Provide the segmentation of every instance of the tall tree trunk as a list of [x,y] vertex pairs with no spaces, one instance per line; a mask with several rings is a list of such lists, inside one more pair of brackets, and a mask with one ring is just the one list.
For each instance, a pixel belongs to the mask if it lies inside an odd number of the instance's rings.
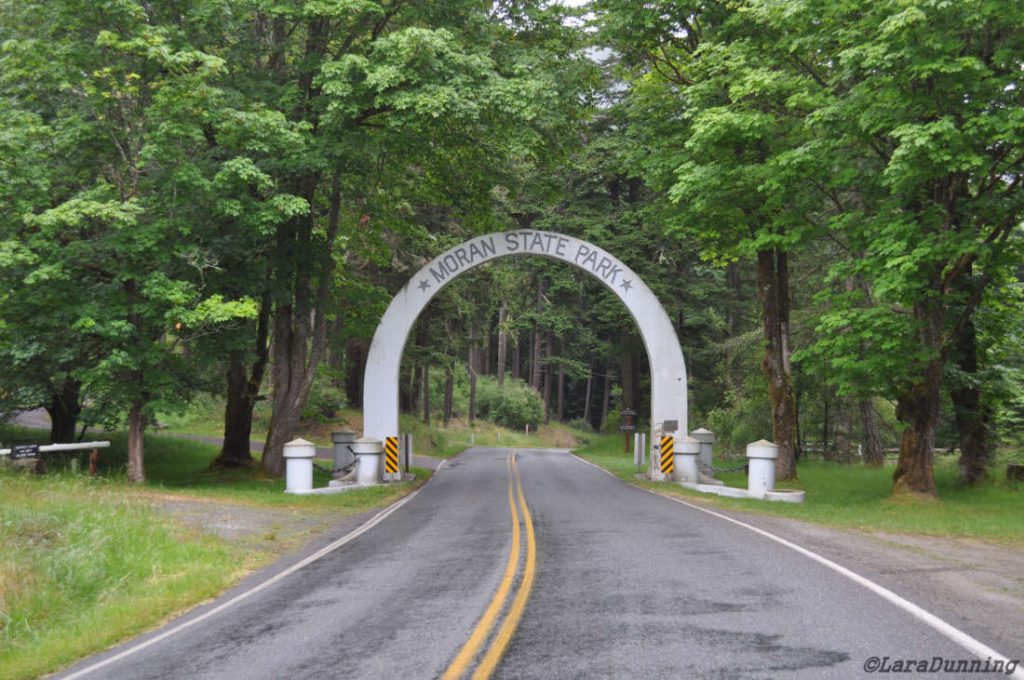
[[453,398],[454,376],[451,367],[447,366],[445,370],[444,398],[443,413],[443,422],[444,426],[448,425],[452,418],[453,408]]
[[538,327],[535,324],[532,336],[531,367],[531,374],[530,383],[532,388],[539,393],[541,392],[542,370],[543,366],[542,359],[542,347],[543,343],[541,333]]
[[622,349],[622,360],[620,370],[622,394],[622,408],[627,409],[638,410],[639,374],[639,357],[632,337],[628,337],[624,342]]
[[56,386],[51,397],[50,403],[45,408],[51,419],[50,438],[51,443],[70,443],[74,441],[76,431],[77,421],[81,411],[80,395],[81,389],[81,383],[73,379],[66,379]]
[[545,417],[545,425],[550,423],[552,389],[552,376],[553,368],[551,363],[552,353],[552,340],[550,332],[546,334],[545,346],[544,377],[543,393]]
[[243,352],[230,352],[226,377],[227,389],[224,420],[224,436],[221,450],[211,467],[236,468],[251,465],[254,461],[251,452],[251,443],[253,415],[269,360],[269,349],[268,345],[271,304],[269,295],[264,295],[257,322],[255,343],[256,357],[246,371]]
[[863,454],[865,463],[870,467],[878,468],[884,465],[885,459],[877,417],[873,403],[871,399],[864,398],[857,401],[861,419],[863,434]]
[[232,352],[229,357],[229,366],[227,372],[227,395],[224,414],[224,436],[221,451],[212,463],[211,467],[232,468],[244,467],[254,463],[250,443],[252,432],[253,413],[259,389],[259,383],[253,385],[246,373],[242,357],[240,352]]
[[467,412],[468,422],[472,425],[475,421],[476,417],[477,381],[477,372],[473,366],[473,356],[477,351],[471,347],[469,351],[470,353],[470,360],[467,369],[469,384],[469,393],[468,414]]
[[739,322],[738,315],[739,306],[742,302],[742,280],[740,272],[740,265],[736,262],[729,262],[726,268],[726,280],[729,293],[729,303],[726,310],[726,326],[730,337],[735,336]]
[[[325,353],[328,321],[326,309],[334,265],[333,248],[340,224],[341,183],[339,173],[335,173],[331,187],[325,244],[317,250],[319,256],[309,261],[300,261],[299,255],[312,252],[313,228],[317,216],[312,211],[290,222],[291,228],[282,227],[278,233],[278,250],[283,256],[276,276],[279,300],[275,308],[274,327],[272,378],[274,393],[271,423],[264,448],[263,467],[272,474],[280,476],[284,471],[283,445],[294,437],[318,366]],[[300,193],[312,207],[315,203],[317,176],[310,176],[303,180]]]
[[967,320],[955,339],[958,363],[961,374],[959,383],[951,392],[960,451],[959,466],[959,478],[962,483],[973,485],[987,478],[987,468],[990,462],[990,454],[988,440],[988,415],[978,381],[978,353],[976,331],[973,321]]
[[484,335],[486,342],[485,347],[478,353],[477,360],[478,364],[477,369],[477,373],[483,375],[491,375],[492,348],[493,342],[492,334],[488,328]]
[[565,393],[565,376],[564,365],[559,364],[558,369],[556,418],[560,423],[565,421],[564,401]]
[[778,446],[778,457],[776,461],[776,479],[781,480],[796,479],[796,462],[798,446],[798,415],[793,380],[789,337],[790,305],[787,253],[778,249],[758,251],[758,280],[763,319],[763,332],[765,340],[765,354],[762,364],[762,370],[768,382],[772,419],[772,434],[774,443]]
[[823,457],[827,460],[831,460],[830,442],[830,432],[831,428],[830,417],[830,391],[827,382],[823,385],[822,411],[823,409],[821,441],[821,452]]
[[512,378],[518,380],[521,376],[521,351],[519,339],[517,338],[514,344],[512,372]]
[[[326,310],[335,262],[333,250],[340,224],[341,204],[341,170],[334,170],[328,192],[328,213],[323,235],[318,233],[320,221],[318,191],[326,174],[318,168],[309,170],[288,184],[289,192],[304,199],[310,210],[281,224],[276,232],[275,267],[273,274],[274,302],[272,357],[273,410],[262,459],[264,469],[277,476],[284,473],[283,445],[294,437],[317,369],[324,356],[328,322]],[[309,121],[316,130],[320,111],[317,101],[322,93],[316,77],[328,51],[332,30],[332,19],[320,15],[306,24],[302,57],[295,60],[297,71],[292,83],[297,86],[292,119]]]
[[142,411],[144,402],[137,400],[132,402],[129,412],[128,453],[128,461],[127,476],[129,481],[140,484],[145,481],[144,464],[144,434],[146,426],[146,419]]
[[399,389],[399,408],[401,413],[409,413],[411,410],[411,404],[413,400],[414,375],[415,371],[414,367],[409,364],[411,363],[404,360],[400,368]]
[[592,362],[588,367],[588,373],[585,391],[584,409],[583,420],[593,427],[593,423],[591,421],[591,403],[592,399],[594,375]]
[[312,381],[316,365],[307,358],[306,323],[296,318],[290,304],[278,308],[275,315],[275,335],[272,350],[274,355],[271,374],[274,388],[271,422],[264,447],[263,468],[273,475],[282,475],[284,470],[283,446],[294,437],[300,423],[301,415]]
[[224,436],[221,451],[212,463],[212,467],[229,468],[245,467],[253,463],[250,441],[252,432],[253,412],[258,394],[259,384],[252,388],[244,367],[241,352],[231,352],[227,374],[227,396],[224,414]]
[[409,413],[414,415],[418,413],[419,409],[422,391],[422,371],[420,367],[414,364],[411,368],[411,395],[409,407]]
[[612,366],[606,366],[603,384],[603,399],[600,423],[600,430],[603,432],[607,426],[607,422],[610,405],[610,398],[611,378]]
[[919,381],[905,390],[898,396],[896,415],[906,426],[901,438],[899,458],[893,477],[893,493],[913,493],[931,496],[938,495],[934,481],[933,464],[935,436],[940,414],[942,376],[945,360],[942,352],[945,315],[941,300],[927,300],[914,306],[914,316],[920,323],[919,337],[923,348],[933,350],[936,356],[926,366]]
[[[535,321],[533,328],[533,340],[531,366],[531,385],[536,392],[540,393],[541,388],[542,368],[542,356],[543,336],[540,326],[539,321]],[[539,282],[537,293],[536,308],[537,318],[539,319],[543,311],[545,290],[543,277]]]
[[429,426],[431,414],[430,395],[429,363],[425,363],[422,368],[423,379],[422,377],[423,395],[422,403],[423,405],[423,423]]
[[[332,372],[331,381],[331,386],[336,389],[345,389],[345,380],[342,376],[345,364],[346,354],[344,348],[337,342],[328,342],[326,350],[327,364],[330,368]],[[331,322],[329,328],[329,338],[339,338],[344,330],[344,318],[338,317]]]
[[347,402],[351,405],[358,408],[362,407],[363,397],[363,384],[368,346],[366,339],[359,338],[349,340],[345,346],[345,377],[344,386]]
[[[508,336],[506,331],[507,303],[502,301],[499,311],[498,332],[497,363],[497,379],[499,386],[503,385],[505,377],[508,343]],[[514,377],[518,377],[518,370],[514,370]],[[516,361],[518,364],[518,350],[515,356]]]

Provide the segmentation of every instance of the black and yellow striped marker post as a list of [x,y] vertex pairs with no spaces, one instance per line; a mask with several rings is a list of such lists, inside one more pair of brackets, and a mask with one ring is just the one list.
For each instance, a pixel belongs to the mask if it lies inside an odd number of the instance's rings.
[[390,436],[385,439],[384,453],[385,451],[385,472],[389,480],[397,480],[399,472],[399,440],[397,436]]
[[667,475],[671,475],[674,471],[674,437],[669,435],[661,436],[660,445],[660,473]]

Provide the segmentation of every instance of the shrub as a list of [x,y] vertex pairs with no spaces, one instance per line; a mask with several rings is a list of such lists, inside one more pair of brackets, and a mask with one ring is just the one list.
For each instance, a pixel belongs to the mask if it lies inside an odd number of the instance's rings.
[[568,427],[584,432],[591,433],[595,431],[593,426],[587,421],[582,418],[576,418],[566,423]]
[[527,424],[534,428],[544,419],[544,404],[541,396],[524,382],[506,377],[504,384],[499,386],[495,378],[488,376],[480,376],[477,385],[477,404],[479,417],[511,429],[524,430]]
[[346,404],[346,397],[343,389],[334,385],[339,376],[338,371],[322,364],[317,370],[305,407],[302,413],[302,419],[308,422],[327,423],[333,421],[337,414]]

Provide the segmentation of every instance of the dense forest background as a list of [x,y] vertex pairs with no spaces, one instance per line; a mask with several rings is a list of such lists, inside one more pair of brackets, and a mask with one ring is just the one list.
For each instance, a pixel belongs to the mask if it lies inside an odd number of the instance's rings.
[[[44,3],[0,2],[0,411],[46,407],[55,441],[69,441],[87,424],[129,428],[131,479],[143,479],[143,433],[156,414],[186,408],[198,395],[215,394],[225,403],[225,444],[215,465],[249,465],[253,409],[264,400],[273,410],[263,466],[279,475],[282,449],[304,417],[330,418],[343,405],[361,406],[365,350],[389,298],[429,258],[476,234],[519,228],[552,230],[591,241],[624,260],[655,291],[675,325],[690,372],[690,428],[708,427],[731,452],[762,436],[780,444],[779,475],[793,477],[804,454],[880,466],[884,448],[899,448],[894,490],[934,495],[934,449],[956,449],[964,483],[982,481],[996,448],[1024,444],[1024,348],[1021,275],[1024,15],[1002,2],[751,0],[736,3],[596,1],[579,7],[543,2],[356,0],[54,0]],[[615,432],[622,408],[648,413],[650,367],[627,309],[582,272],[546,259],[525,257],[487,265],[453,280],[419,321],[407,345],[401,381],[402,409],[428,420],[489,418],[517,428],[553,420]]]

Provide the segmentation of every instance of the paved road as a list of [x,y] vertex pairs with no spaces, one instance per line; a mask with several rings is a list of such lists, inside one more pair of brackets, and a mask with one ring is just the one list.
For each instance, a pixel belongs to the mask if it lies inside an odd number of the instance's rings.
[[[513,464],[506,449],[474,449],[448,462],[416,496],[361,536],[243,602],[86,676],[105,679],[436,678],[448,671],[468,640],[481,642],[466,667],[471,670],[494,653],[508,620],[523,615],[493,673],[494,678],[864,678],[863,665],[871,656],[895,659],[972,659],[967,651],[861,586],[786,547],[736,525],[629,486],[560,451],[518,450]],[[480,618],[493,609],[496,623],[481,632]],[[78,670],[123,651],[127,646],[78,665]]]

